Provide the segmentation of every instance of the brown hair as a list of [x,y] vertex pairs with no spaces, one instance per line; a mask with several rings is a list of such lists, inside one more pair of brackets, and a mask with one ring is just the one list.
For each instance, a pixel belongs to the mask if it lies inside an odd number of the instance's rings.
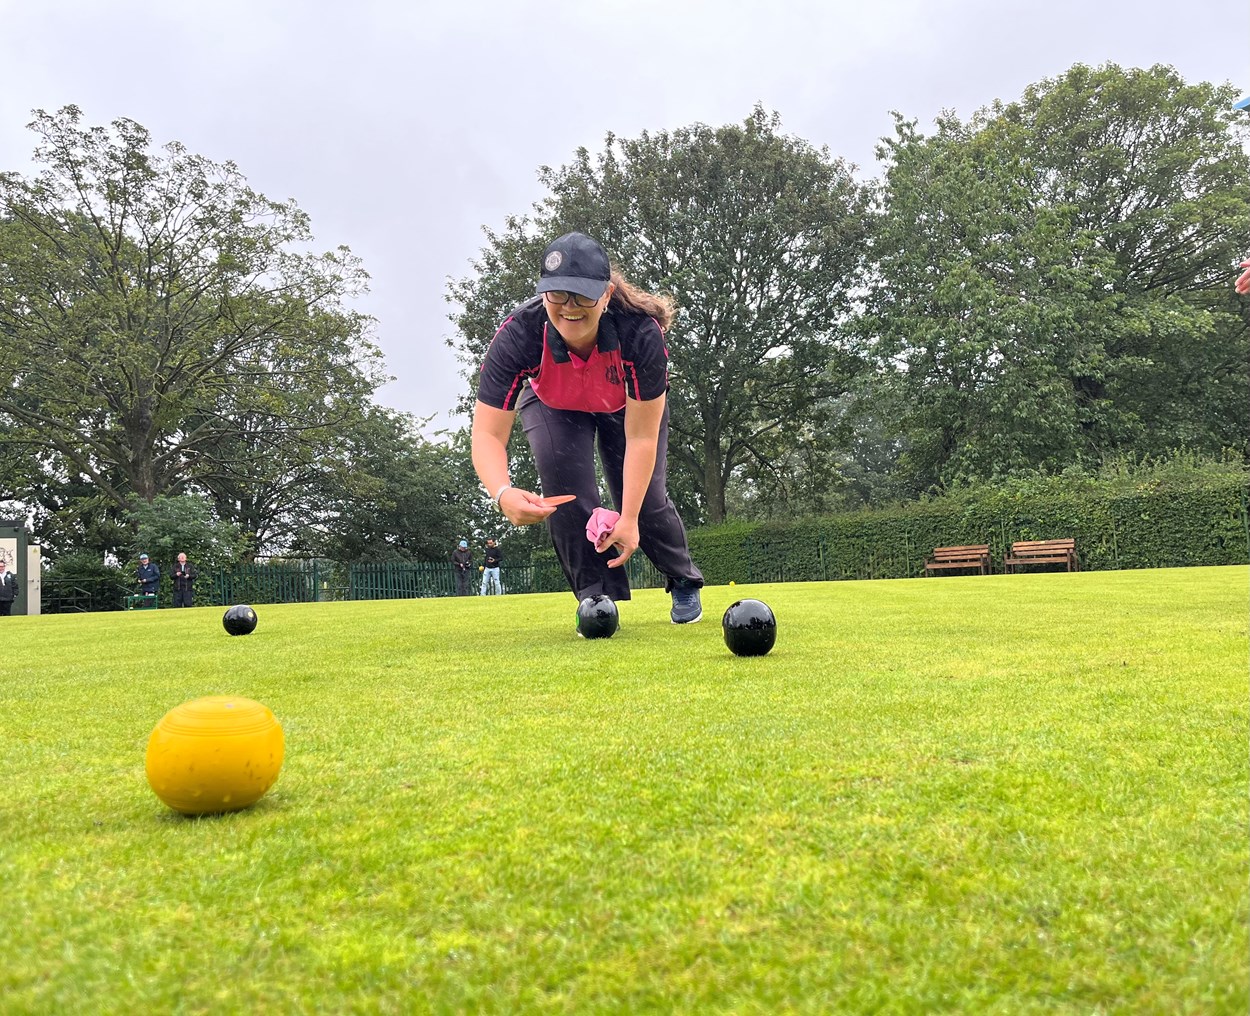
[[628,312],[645,314],[656,319],[663,330],[667,331],[670,327],[676,312],[676,306],[672,297],[667,294],[655,294],[649,293],[635,286],[624,278],[619,271],[612,269],[611,274],[611,282],[615,288],[609,304],[611,308]]

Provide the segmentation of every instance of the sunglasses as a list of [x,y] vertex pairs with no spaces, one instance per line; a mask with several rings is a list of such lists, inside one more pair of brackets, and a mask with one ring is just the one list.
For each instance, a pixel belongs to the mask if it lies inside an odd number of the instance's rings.
[[571,299],[577,307],[587,309],[595,306],[602,297],[594,299],[564,291],[548,291],[544,295],[549,302],[555,305],[566,305]]

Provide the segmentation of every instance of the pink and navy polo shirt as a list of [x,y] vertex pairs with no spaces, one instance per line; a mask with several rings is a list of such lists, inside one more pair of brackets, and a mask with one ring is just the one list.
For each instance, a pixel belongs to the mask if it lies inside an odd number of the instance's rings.
[[492,340],[480,371],[478,400],[493,407],[513,411],[527,379],[535,395],[551,408],[596,413],[614,413],[625,407],[627,397],[640,401],[652,401],[667,392],[667,354],[662,331],[656,320],[643,314],[608,312],[601,317],[596,347],[586,361],[570,351],[548,316],[541,297],[523,304],[502,324]]

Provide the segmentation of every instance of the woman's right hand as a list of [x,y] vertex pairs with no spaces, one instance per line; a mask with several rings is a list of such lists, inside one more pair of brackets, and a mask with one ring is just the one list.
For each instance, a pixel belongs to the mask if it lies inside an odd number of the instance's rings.
[[535,493],[510,486],[500,497],[499,506],[502,513],[511,523],[517,526],[530,525],[544,520],[556,510],[555,506],[546,504],[541,496]]
[[1250,260],[1241,261],[1241,267],[1245,269],[1235,283],[1235,289],[1238,294],[1245,295],[1250,294]]

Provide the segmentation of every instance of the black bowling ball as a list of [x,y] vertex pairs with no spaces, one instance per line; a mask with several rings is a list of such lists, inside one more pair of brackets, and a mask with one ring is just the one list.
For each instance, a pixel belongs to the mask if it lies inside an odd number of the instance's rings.
[[725,643],[734,654],[740,656],[757,656],[767,654],[775,644],[777,628],[776,618],[769,606],[758,599],[742,599],[730,605],[723,616],[722,625]]
[[576,629],[578,634],[585,638],[609,638],[617,631],[619,624],[619,617],[616,605],[610,597],[600,594],[583,599],[578,606],[576,618]]
[[248,635],[255,630],[257,623],[257,616],[252,607],[245,605],[236,605],[227,609],[223,617],[223,625],[227,633],[233,636]]

